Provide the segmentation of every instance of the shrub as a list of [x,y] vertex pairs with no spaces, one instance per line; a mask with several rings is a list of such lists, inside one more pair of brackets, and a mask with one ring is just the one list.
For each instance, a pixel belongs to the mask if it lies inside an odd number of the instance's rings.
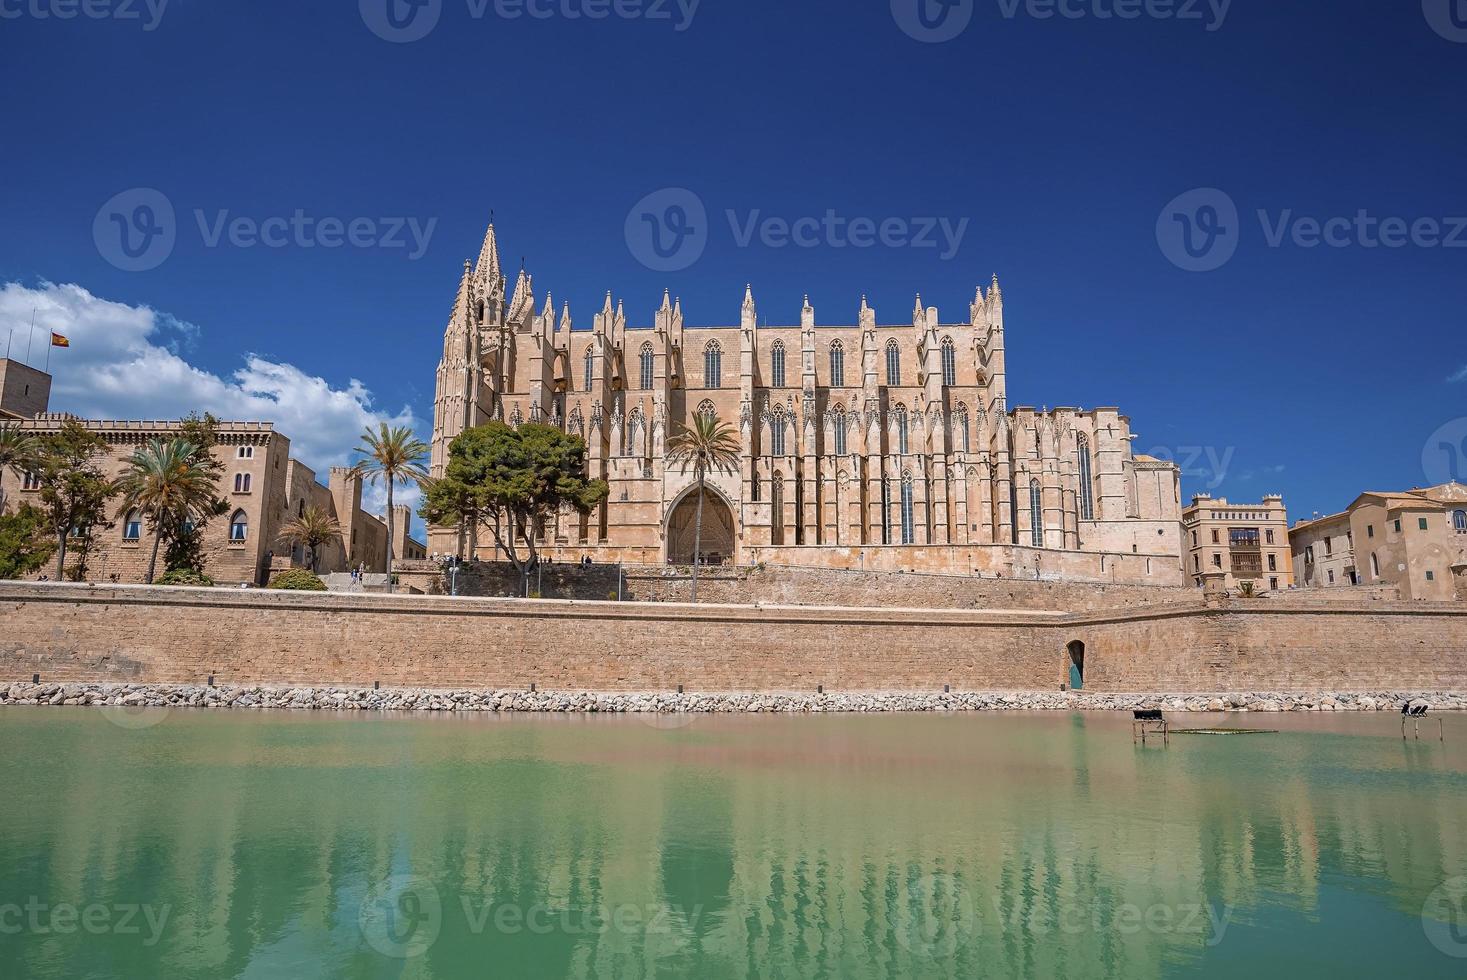
[[216,584],[212,578],[194,569],[188,568],[176,568],[168,571],[158,579],[157,584],[164,585],[206,587],[212,587]]
[[308,570],[299,568],[285,571],[272,578],[268,584],[268,588],[279,590],[308,591],[326,591],[327,587],[323,580]]

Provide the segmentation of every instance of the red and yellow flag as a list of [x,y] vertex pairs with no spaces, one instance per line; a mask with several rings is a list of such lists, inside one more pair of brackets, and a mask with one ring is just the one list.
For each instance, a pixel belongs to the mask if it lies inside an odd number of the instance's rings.
[[51,334],[51,347],[69,348],[70,344],[67,337],[53,331]]

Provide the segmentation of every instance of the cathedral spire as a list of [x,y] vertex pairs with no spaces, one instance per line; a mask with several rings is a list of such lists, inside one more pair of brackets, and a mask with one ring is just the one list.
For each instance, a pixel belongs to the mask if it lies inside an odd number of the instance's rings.
[[499,253],[495,229],[491,218],[474,271],[476,276],[491,278],[497,278],[501,276]]
[[752,293],[752,288],[751,284],[746,284],[746,293],[743,302],[742,308],[745,310],[752,310],[756,307]]
[[563,306],[560,325],[558,329],[567,333],[571,332],[572,328],[572,319],[568,299]]
[[451,317],[451,322],[458,322],[462,316],[466,318],[471,308],[471,273],[469,260],[465,259],[463,266],[463,272],[456,296]]
[[670,290],[665,288],[663,300],[660,309],[662,311],[669,311],[672,307],[670,296]]

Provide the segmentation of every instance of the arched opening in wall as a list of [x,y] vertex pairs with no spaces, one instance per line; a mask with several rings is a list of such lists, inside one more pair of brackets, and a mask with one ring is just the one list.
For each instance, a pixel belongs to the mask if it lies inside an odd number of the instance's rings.
[[1076,691],[1083,690],[1084,682],[1085,645],[1082,641],[1074,640],[1069,643],[1066,648],[1068,656],[1069,688]]
[[[703,497],[701,541],[697,543],[701,565],[720,565],[732,560],[734,555],[735,527],[732,509],[722,496],[710,489],[704,489]],[[674,565],[692,565],[697,531],[698,490],[694,488],[683,496],[670,512],[667,527],[667,558]]]

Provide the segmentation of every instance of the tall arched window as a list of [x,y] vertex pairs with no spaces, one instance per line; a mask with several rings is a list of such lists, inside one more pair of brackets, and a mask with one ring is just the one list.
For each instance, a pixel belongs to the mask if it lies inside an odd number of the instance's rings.
[[943,377],[943,384],[949,387],[956,386],[956,366],[955,347],[951,337],[946,337],[942,340],[941,349],[941,357]]
[[1459,532],[1467,532],[1467,510],[1458,510],[1454,512],[1453,521],[1454,529]]
[[891,544],[890,535],[890,509],[891,499],[889,478],[883,473],[880,482],[881,506],[881,544],[886,545]]
[[139,511],[135,510],[130,510],[126,516],[124,524],[123,540],[131,542],[139,541],[141,537],[141,520]]
[[909,545],[915,542],[914,524],[913,479],[910,473],[904,473],[901,487],[900,512],[902,544]]
[[623,456],[636,456],[640,454],[639,448],[645,427],[643,414],[639,408],[635,408],[630,414],[627,421],[626,439],[623,445]]
[[829,385],[833,387],[844,387],[845,383],[844,376],[844,351],[842,341],[836,340],[831,343],[829,351],[830,369],[830,376]]
[[781,474],[776,473],[771,484],[771,543],[775,545],[782,545],[784,541],[784,516],[783,499],[784,489],[783,478]]
[[1380,572],[1378,556],[1372,552],[1371,557],[1371,569],[1373,578],[1378,580],[1380,576]]
[[653,387],[654,371],[654,352],[651,343],[644,343],[641,348],[639,357],[640,365],[640,389],[649,390]]
[[833,438],[833,450],[835,455],[845,455],[847,451],[847,435],[846,426],[847,422],[846,415],[843,409],[837,408],[833,414],[832,432]]
[[887,385],[893,387],[901,385],[900,366],[900,355],[897,343],[894,339],[888,341],[885,349],[886,359],[886,365]]
[[966,404],[960,403],[954,414],[955,440],[955,446],[965,453],[970,451],[969,417]]
[[1092,468],[1091,455],[1087,437],[1081,433],[1077,439],[1077,448],[1079,476],[1079,498],[1080,520],[1094,520]]
[[770,425],[770,454],[774,456],[785,456],[785,441],[786,419],[783,407],[777,407],[772,415]]
[[591,392],[593,387],[594,378],[595,354],[593,346],[588,346],[585,351],[584,358],[584,392]]
[[909,452],[909,422],[907,413],[904,407],[898,406],[894,411],[897,431],[898,453],[904,455]]
[[248,536],[248,518],[243,510],[237,510],[231,518],[230,525],[230,542],[244,542]]
[[786,387],[786,354],[785,347],[782,341],[776,341],[772,347],[771,356],[771,364],[772,386],[778,388]]
[[711,341],[705,346],[704,361],[704,388],[716,389],[721,388],[721,345],[716,341]]
[[1042,547],[1044,543],[1044,521],[1040,485],[1038,479],[1031,479],[1029,487],[1030,495],[1031,542],[1034,547]]

